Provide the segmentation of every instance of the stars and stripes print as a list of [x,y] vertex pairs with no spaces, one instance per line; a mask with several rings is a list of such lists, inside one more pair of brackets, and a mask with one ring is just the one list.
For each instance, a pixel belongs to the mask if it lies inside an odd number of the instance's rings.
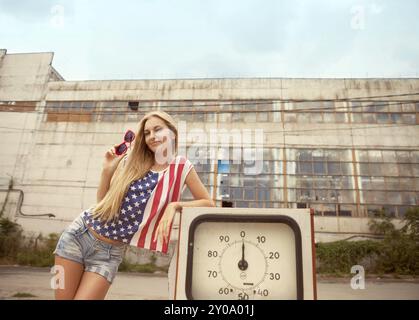
[[[160,252],[167,253],[170,239],[170,232],[167,242],[159,239],[153,241],[154,236],[159,222],[168,204],[171,202],[179,201],[186,178],[193,166],[191,162],[182,156],[177,156],[166,169],[160,172],[149,171],[144,177],[131,183],[121,205],[121,209],[117,221],[109,223],[102,222],[98,219],[94,219],[89,211],[83,213],[86,223],[97,233],[107,238],[118,241],[138,247]],[[172,224],[169,228],[171,232]]]

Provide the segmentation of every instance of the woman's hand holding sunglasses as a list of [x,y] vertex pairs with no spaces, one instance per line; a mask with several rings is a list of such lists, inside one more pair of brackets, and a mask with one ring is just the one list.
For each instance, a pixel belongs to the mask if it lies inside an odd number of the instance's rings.
[[115,152],[115,147],[118,145],[115,145],[115,146],[111,148],[105,153],[105,157],[103,163],[103,170],[113,173],[116,169],[119,163],[124,157],[124,156],[117,155]]
[[[131,146],[132,141],[135,139],[135,135],[133,131],[129,130],[128,129],[124,136],[124,141],[118,145],[114,145],[114,147],[110,149],[106,152],[105,157],[103,164],[103,169],[107,171],[109,171],[113,173],[116,169],[120,161],[126,156],[125,154],[130,146]],[[129,147],[126,145],[129,144]]]

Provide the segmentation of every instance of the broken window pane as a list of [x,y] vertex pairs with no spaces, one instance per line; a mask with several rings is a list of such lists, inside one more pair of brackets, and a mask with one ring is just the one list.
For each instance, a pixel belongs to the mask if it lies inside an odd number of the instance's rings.
[[333,161],[341,161],[342,155],[340,151],[341,150],[325,150],[325,154],[323,155],[328,159],[326,160]]
[[238,187],[242,185],[242,181],[241,177],[237,174],[231,174],[230,177],[230,185],[236,187]]
[[387,164],[385,163],[381,165],[382,167],[382,169],[383,175],[388,176],[398,176],[398,167],[396,163]]
[[388,123],[389,121],[389,114],[385,113],[378,113],[377,116],[377,123]]
[[324,122],[327,123],[335,123],[335,117],[334,113],[324,113],[323,118],[324,118]]
[[359,175],[369,176],[370,175],[369,168],[369,164],[367,163],[359,163]]
[[315,161],[314,163],[313,161],[314,174],[318,175],[322,175],[326,174],[325,165],[325,164],[326,163],[322,162]]
[[406,124],[416,124],[416,115],[414,114],[402,114],[402,122]]
[[[300,179],[296,179],[296,176],[287,175],[287,184],[288,188],[294,188],[298,187],[297,182],[296,184],[297,180],[299,185]],[[279,181],[279,185],[275,185],[277,186],[281,186],[282,180],[283,182],[282,177],[284,176],[281,176],[281,179]]]
[[353,189],[353,177],[351,176],[344,176],[342,177],[341,178],[341,187],[344,189]]
[[352,113],[352,122],[355,123],[362,123],[363,121],[362,113]]
[[327,165],[327,174],[332,175],[341,175],[341,173],[340,162],[328,162]]
[[285,150],[286,154],[286,157],[288,161],[292,161],[296,160],[296,158],[297,150],[295,149],[287,149]]
[[410,164],[405,163],[403,164],[399,164],[399,172],[404,176],[412,176],[413,174],[412,169],[412,165]]
[[243,191],[243,189],[242,188],[238,188],[232,187],[230,188],[231,192],[231,195],[230,195],[233,200],[235,200],[242,199]]
[[296,121],[296,115],[295,113],[285,112],[284,115],[284,121],[287,122],[295,123]]
[[396,154],[395,151],[382,151],[383,159],[384,162],[397,162],[396,158]]
[[403,112],[415,112],[415,105],[412,103],[404,103],[402,104]]
[[273,173],[276,174],[282,174],[283,172],[283,165],[282,161],[274,161],[273,164]]
[[315,190],[315,199],[316,201],[325,202],[329,200],[328,197],[328,192],[329,191],[325,190],[317,189],[319,190]]
[[258,175],[257,179],[256,186],[261,187],[266,187],[266,188],[270,187],[271,177],[272,176],[266,175]]
[[290,174],[295,174],[296,172],[296,162],[292,161],[288,162],[287,163],[287,173]]
[[[271,195],[272,201],[283,201],[283,189],[280,189],[276,188],[271,190]],[[265,196],[267,196],[266,194]]]
[[263,122],[267,122],[269,119],[269,114],[271,113],[265,112],[258,112],[257,115],[257,121]]
[[413,178],[400,178],[400,190],[411,191],[413,191],[415,188],[415,179]]
[[297,152],[297,157],[299,161],[311,161],[312,159],[311,154],[311,150],[301,150]]
[[255,192],[254,188],[244,188],[244,199],[248,200],[252,200],[255,199]]
[[402,118],[400,113],[391,113],[390,115],[391,123],[403,123]]
[[[257,191],[258,201],[270,201],[269,195],[270,191],[269,189],[263,188],[258,188]],[[274,198],[273,200],[275,201]]]
[[358,161],[361,162],[367,162],[369,161],[368,156],[368,151],[363,150],[359,150],[357,151],[358,157]]
[[323,215],[326,216],[336,216],[336,205],[332,204],[324,204],[322,205],[323,209]]
[[417,202],[415,193],[411,192],[402,192],[402,203],[405,205],[414,205],[419,204],[419,201]]
[[374,102],[373,104],[375,107],[375,111],[378,112],[387,112],[388,110],[388,102],[382,101],[376,101],[378,102]]
[[339,191],[340,196],[339,201],[339,202],[346,203],[354,203],[355,201],[355,191],[350,191],[343,190]]
[[287,191],[288,201],[290,202],[294,202],[296,201],[296,197],[295,192],[296,194],[296,189],[288,189]]
[[244,176],[243,178],[244,184],[243,182],[243,186],[250,186],[254,187],[256,184],[256,182],[254,178],[250,178],[246,176]]
[[350,175],[352,174],[352,170],[353,164],[351,163],[346,162],[342,162],[341,165],[341,170],[343,175]]
[[387,191],[388,190],[399,190],[400,188],[399,182],[399,178],[391,177],[385,177],[385,182]]
[[375,123],[377,122],[376,115],[375,113],[364,113],[363,116],[363,122],[366,123]]
[[352,216],[356,214],[357,210],[356,206],[350,205],[340,205],[339,212],[339,216]]
[[346,122],[346,113],[342,112],[338,112],[335,114],[336,122],[338,123],[342,123]]
[[310,162],[299,162],[298,165],[298,173],[301,174],[312,174],[312,163]]
[[322,123],[323,121],[322,117],[322,113],[320,112],[316,113],[310,113],[309,116],[311,120],[309,121],[312,123]]
[[371,163],[369,164],[370,172],[371,176],[381,176],[382,174],[382,168],[380,163]]
[[407,151],[398,151],[396,152],[397,162],[402,163],[410,163],[411,161],[410,157],[410,153]]
[[369,161],[372,162],[378,162],[378,163],[382,162],[382,155],[380,150],[370,150],[368,151],[369,157]]
[[384,178],[382,177],[371,177],[371,185],[372,189],[377,190],[383,190],[385,189],[385,185]]
[[392,103],[388,105],[388,111],[391,112],[402,112],[402,105],[400,103],[396,102],[390,102]]
[[363,107],[364,112],[377,112],[376,108],[374,104],[370,104]]
[[371,191],[363,191],[364,203],[373,204],[383,204],[385,200],[385,192]]
[[372,189],[372,186],[371,182],[370,177],[366,176],[362,176],[360,177],[361,179],[361,189],[365,190],[369,190]]
[[308,123],[310,122],[310,118],[308,113],[297,113],[297,122],[302,123]]
[[385,205],[383,206],[382,207],[386,213],[390,215],[390,217],[395,217],[396,213],[396,207],[394,206]]

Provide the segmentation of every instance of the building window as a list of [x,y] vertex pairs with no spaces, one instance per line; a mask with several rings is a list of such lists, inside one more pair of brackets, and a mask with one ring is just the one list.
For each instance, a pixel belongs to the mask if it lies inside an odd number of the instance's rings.
[[45,108],[46,118],[46,122],[89,122],[93,121],[94,117],[96,102],[86,101],[48,101]]

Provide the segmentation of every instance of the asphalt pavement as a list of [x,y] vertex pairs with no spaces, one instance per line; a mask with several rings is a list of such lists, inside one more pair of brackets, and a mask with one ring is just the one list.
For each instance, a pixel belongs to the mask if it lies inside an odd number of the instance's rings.
[[[318,300],[387,300],[398,299],[419,300],[419,279],[389,279],[367,278],[365,282],[365,288],[355,290],[351,288],[350,282],[350,278],[329,278],[319,277],[317,282],[318,294]],[[52,275],[49,268],[39,268],[16,266],[0,266],[0,299],[35,299],[50,300],[54,299],[54,293],[50,286]],[[168,283],[166,274],[147,274],[119,272],[105,299],[116,300],[164,300],[168,299]],[[18,294],[26,296],[22,298],[13,297]],[[33,295],[29,298],[27,294]]]

